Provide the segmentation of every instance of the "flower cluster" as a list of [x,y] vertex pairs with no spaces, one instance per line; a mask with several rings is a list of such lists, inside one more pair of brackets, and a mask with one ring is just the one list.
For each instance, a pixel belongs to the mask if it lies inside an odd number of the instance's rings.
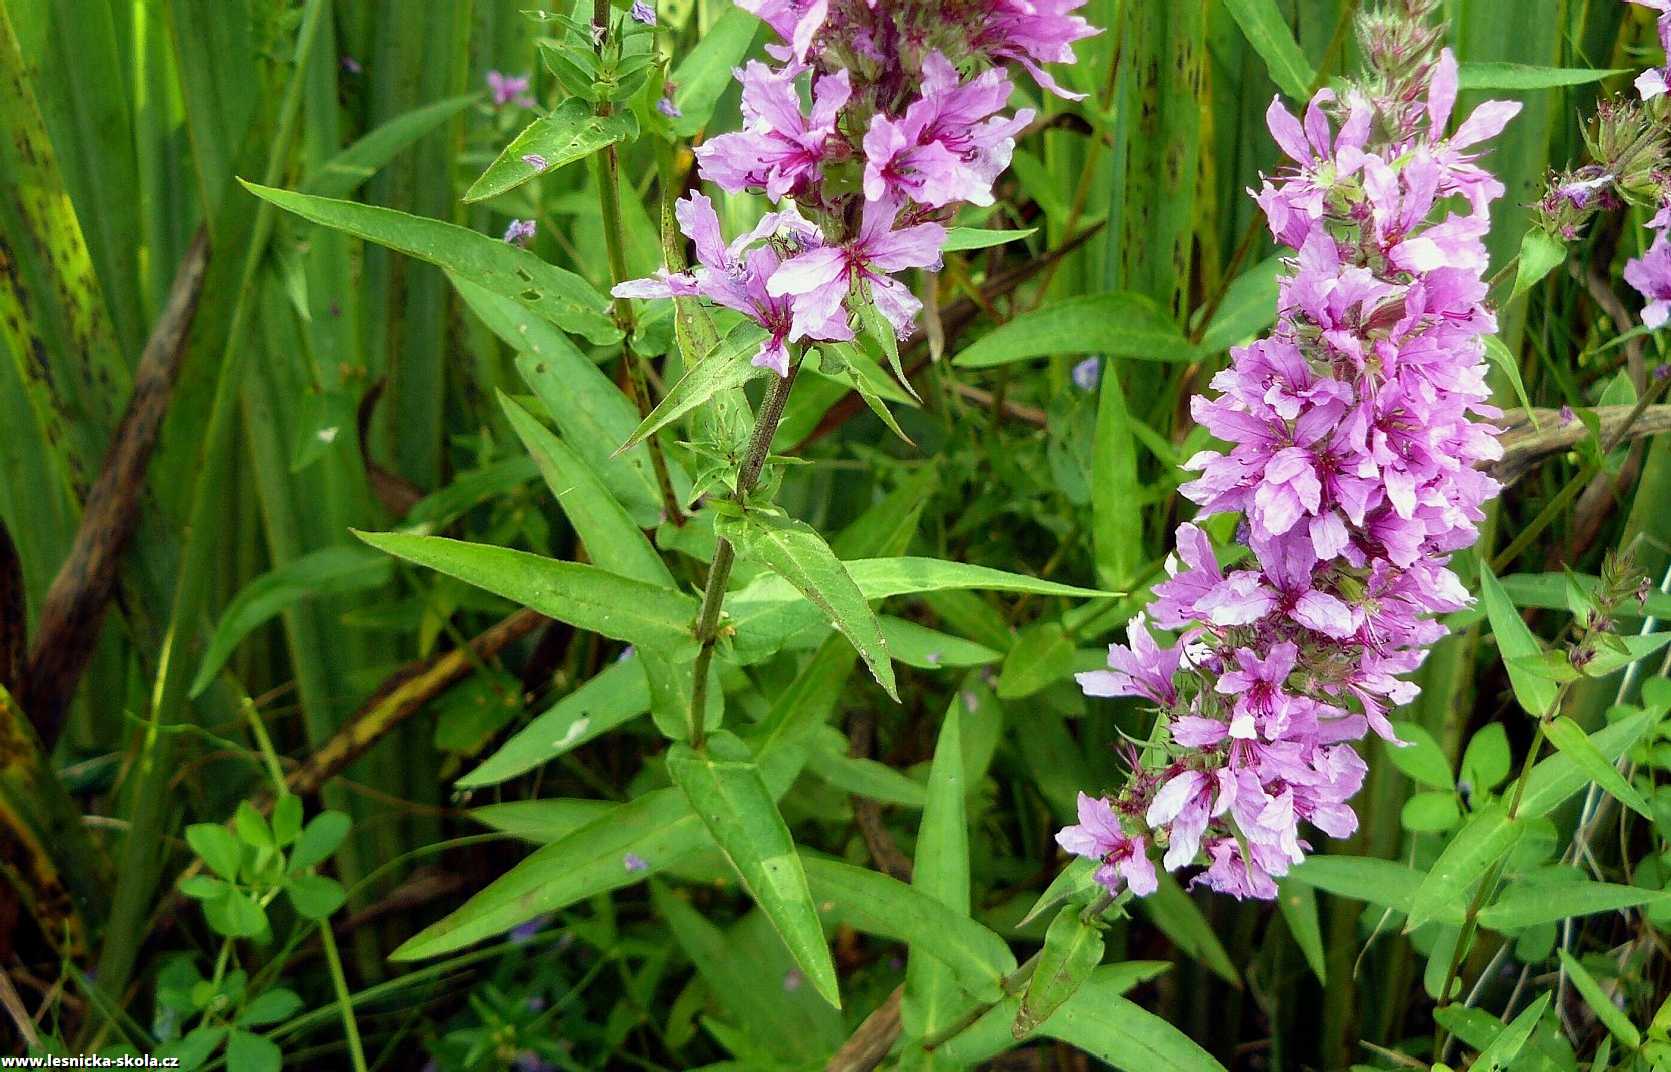
[[[1475,159],[1518,110],[1517,103],[1487,101],[1447,134],[1458,84],[1455,59],[1447,51],[1422,57],[1418,92],[1322,91],[1299,120],[1274,101],[1267,114],[1269,130],[1290,162],[1255,195],[1276,238],[1295,252],[1279,282],[1278,322],[1269,336],[1232,351],[1232,364],[1211,381],[1217,396],[1192,399],[1192,414],[1229,448],[1203,452],[1185,464],[1196,477],[1180,490],[1200,507],[1197,522],[1219,514],[1241,514],[1235,542],[1251,553],[1223,565],[1200,523],[1184,523],[1149,612],[1128,624],[1127,644],[1110,647],[1109,669],[1078,675],[1087,695],[1142,697],[1159,708],[1167,726],[1127,786],[1111,799],[1081,798],[1080,822],[1057,835],[1065,849],[1100,861],[1097,879],[1112,892],[1147,893],[1157,882],[1148,846],[1163,848],[1165,869],[1205,864],[1195,882],[1240,897],[1274,898],[1275,880],[1305,856],[1301,822],[1340,838],[1357,829],[1350,805],[1367,769],[1351,743],[1370,731],[1396,742],[1387,712],[1413,698],[1418,688],[1405,679],[1445,630],[1432,616],[1462,608],[1470,598],[1446,562],[1473,541],[1496,482],[1475,467],[1501,455],[1492,425],[1482,337],[1496,330],[1484,280],[1489,205],[1504,189]],[[1149,622],[1178,636],[1166,647],[1150,633]]]
[[[1635,85],[1643,100],[1648,101],[1671,92],[1671,64],[1665,67],[1648,69],[1638,76]],[[1671,0],[1632,0],[1632,2],[1659,12],[1656,29],[1662,47],[1671,62]]]
[[753,60],[738,72],[744,128],[712,138],[695,150],[701,177],[730,193],[759,192],[779,206],[745,236],[726,244],[710,201],[698,192],[679,202],[676,217],[696,248],[698,267],[619,284],[614,294],[634,298],[698,296],[746,315],[768,331],[753,363],[788,376],[790,344],[804,340],[848,341],[873,308],[898,339],[910,337],[921,303],[895,275],[909,268],[938,269],[949,221],[960,204],[991,205],[994,181],[1010,162],[1017,134],[1033,119],[1031,110],[1004,114],[1013,87],[1005,65],[1015,62],[1050,91],[1068,96],[1042,68],[1045,63],[1073,62],[1072,43],[1097,31],[1072,13],[1087,0],[740,0],[739,5],[767,22],[784,42],[767,48],[776,65]]
[[[1671,237],[1671,183],[1663,183],[1659,210],[1647,226],[1656,233],[1649,248],[1642,257],[1629,260],[1624,271],[1625,279],[1647,300],[1642,312],[1643,323],[1650,328],[1660,328],[1671,318]],[[1635,82],[1644,103],[1665,97],[1671,90],[1668,81],[1671,66],[1646,70]],[[1633,0],[1660,13],[1656,21],[1657,35],[1671,65],[1671,0]],[[1660,152],[1651,163],[1663,167],[1665,163],[1663,135],[1658,142]]]
[[1656,329],[1664,326],[1671,317],[1671,239],[1667,236],[1671,228],[1671,201],[1666,201],[1648,225],[1655,233],[1655,238],[1642,257],[1629,260],[1624,270],[1625,279],[1647,300],[1641,314],[1643,323],[1650,328]]

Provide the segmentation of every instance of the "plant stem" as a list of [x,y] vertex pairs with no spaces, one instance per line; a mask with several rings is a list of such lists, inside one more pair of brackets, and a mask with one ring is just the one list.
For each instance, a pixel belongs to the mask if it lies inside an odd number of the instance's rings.
[[[1463,925],[1452,953],[1438,1000],[1438,1010],[1451,1005],[1450,993],[1459,973],[1467,948],[1477,927],[1477,916],[1494,890],[1506,866],[1506,855],[1495,864],[1476,889],[1466,909]],[[1510,822],[1515,820],[1533,769],[1544,742],[1546,725],[1560,710],[1569,686],[1564,684],[1551,707],[1538,722],[1534,737],[1515,784],[1506,815]],[[1450,1033],[1436,1023],[1435,1052],[1442,1062],[1451,1043]]]
[[[1003,999],[999,998],[992,1001],[977,1003],[945,1028],[925,1037],[922,1043],[923,1050],[930,1052],[954,1038],[977,1022]],[[999,984],[1004,996],[1010,996],[1030,979],[1037,966],[1041,954],[1036,952],[1014,971],[1002,978]]]
[[[978,1021],[1003,999],[977,1003],[945,1028],[924,1038],[922,1045],[925,1051],[931,1051],[951,1040]],[[1036,952],[1013,972],[999,980],[1004,996],[1012,995],[1032,977],[1041,955]],[[1081,923],[1088,924],[1100,917],[1116,900],[1115,894],[1104,891],[1080,913]]]
[[323,949],[337,1002],[340,1010],[354,1072],[368,1072],[361,1039],[339,953],[329,920],[321,920],[318,925]]
[[[593,169],[598,188],[605,243],[612,285],[624,282],[629,276],[625,255],[624,229],[620,205],[619,157],[616,146],[612,144],[593,157]],[[648,359],[633,348],[631,341],[635,323],[633,310],[629,299],[614,297],[612,301],[612,318],[623,333],[623,357],[631,396],[641,419],[648,416],[652,408],[645,369]],[[647,438],[647,445],[667,518],[678,526],[682,526],[685,518],[673,488],[667,463],[658,438],[653,435]],[[592,19],[600,61],[606,46],[610,17],[610,0],[594,0]],[[613,103],[607,99],[595,103],[594,113],[602,119],[613,114]]]
[[[695,634],[700,647],[695,661],[690,718],[690,744],[699,750],[704,744],[708,677],[725,591],[735,559],[734,549],[728,540],[720,538],[709,572]],[[774,381],[758,412],[746,454],[730,502],[741,507],[757,483],[799,368],[798,358],[792,360],[788,375]]]

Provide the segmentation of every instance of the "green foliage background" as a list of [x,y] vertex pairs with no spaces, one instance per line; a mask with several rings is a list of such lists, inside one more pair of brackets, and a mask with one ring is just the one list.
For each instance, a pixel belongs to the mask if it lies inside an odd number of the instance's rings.
[[[1050,835],[1071,816],[1075,791],[1118,784],[1117,741],[1148,729],[1135,705],[1083,699],[1069,674],[1094,666],[1161,570],[1180,505],[1177,462],[1205,444],[1186,402],[1272,314],[1273,252],[1247,189],[1278,162],[1262,116],[1273,94],[1354,69],[1353,0],[1093,0],[1083,14],[1105,29],[1060,76],[1088,102],[1035,101],[1048,119],[1020,145],[996,210],[968,225],[1027,231],[1017,242],[953,253],[931,287],[939,323],[902,354],[922,403],[875,375],[906,443],[840,379],[802,376],[773,449],[790,457],[776,500],[848,560],[919,555],[1130,596],[1087,600],[1065,589],[944,588],[880,603],[902,702],[892,703],[838,637],[718,671],[728,730],[809,722],[806,768],[786,787],[758,754],[833,940],[842,1009],[819,999],[837,979],[807,979],[668,782],[714,777],[665,745],[611,634],[549,624],[478,660],[458,649],[517,609],[512,602],[378,553],[351,533],[407,527],[635,574],[623,546],[582,532],[606,514],[652,533],[665,580],[697,593],[713,524],[666,525],[644,459],[607,462],[634,421],[616,354],[436,267],[276,211],[235,180],[396,209],[497,237],[512,217],[538,220],[535,254],[608,290],[595,172],[580,163],[480,204],[461,198],[528,116],[492,108],[480,91],[486,71],[532,72],[543,104],[557,100],[520,0],[277,2],[273,0],[3,0],[0,30],[0,516],[17,547],[31,636],[132,393],[142,354],[197,235],[208,245],[207,274],[112,605],[50,755],[20,743],[0,769],[0,821],[62,834],[34,844],[79,895],[68,939],[23,923],[0,942],[6,961],[69,987],[41,1025],[76,1043],[167,1041],[162,968],[175,953],[212,957],[217,940],[169,894],[192,855],[180,839],[188,823],[221,823],[269,782],[247,716],[252,703],[284,764],[309,772],[356,717],[374,729],[365,754],[311,790],[355,823],[330,866],[350,892],[343,950],[368,1053],[405,1067],[423,1049],[455,1067],[496,1067],[528,1049],[573,1067],[816,1067],[919,965],[904,944],[946,944],[971,975],[925,974],[911,986],[905,1024],[949,1023],[966,983],[1039,947],[1051,914],[1021,922],[1063,865]],[[1188,894],[1171,885],[1106,931],[1090,986],[1052,1031],[1128,1070],[1210,1058],[1229,1068],[1340,1068],[1432,1032],[1433,997],[1449,956],[1439,924],[1405,938],[1384,883],[1327,861],[1362,856],[1423,869],[1531,742],[1480,614],[1464,615],[1421,672],[1414,754],[1373,747],[1357,837],[1328,847],[1318,879],[1287,883],[1279,909]],[[1584,159],[1580,118],[1656,56],[1648,11],[1604,0],[1450,0],[1451,46],[1479,79],[1522,80],[1525,108],[1488,159],[1509,190],[1494,212],[1494,268],[1514,256],[1548,171]],[[1481,547],[1495,554],[1575,478],[1589,480],[1573,507],[1498,573],[1537,634],[1555,636],[1564,602],[1534,576],[1563,566],[1594,575],[1606,548],[1629,547],[1656,583],[1671,560],[1671,445],[1641,438],[1589,479],[1582,451],[1549,451],[1502,500]],[[1623,211],[1574,242],[1567,265],[1501,311],[1502,343],[1534,407],[1629,405],[1662,357],[1652,337],[1607,346],[1628,324],[1617,268],[1642,245],[1641,219]],[[1602,827],[1591,849],[1605,878],[1657,890],[1667,881],[1659,693],[1642,696],[1658,657],[1625,675],[1579,684],[1566,712],[1591,733],[1643,703],[1640,782],[1649,814]],[[681,86],[683,137],[736,124],[737,89],[724,74],[764,33],[723,0],[662,4],[661,49],[704,59]],[[1593,954],[1635,1023],[1648,1023],[1667,990],[1656,909],[1583,918],[1564,949]],[[450,917],[496,945],[415,966],[388,955],[527,857],[519,873],[556,907],[545,932],[521,945],[496,938],[528,913]],[[245,943],[236,956],[255,978],[283,976],[308,1005],[266,1031],[288,1053],[341,1061],[345,1040],[330,979],[307,951]],[[662,263],[660,177],[688,172],[689,150],[647,135],[620,148],[628,268],[645,275]],[[1502,1007],[1522,963],[1553,972],[1555,921],[1503,924],[1468,955],[1486,1008]],[[858,870],[894,874],[986,928],[895,932]],[[394,695],[412,664],[453,652],[461,680],[406,709]],[[948,1068],[1010,1048],[1010,1014],[930,1060]],[[1568,844],[1577,805],[1568,803],[1515,874],[1535,872]],[[1004,1067],[1085,1067],[1068,1046],[1039,1037]],[[1579,1067],[1549,1015],[1535,1036],[1545,1067]],[[1571,85],[1491,63],[1626,71]],[[586,878],[641,849],[658,877]],[[1566,1033],[1587,1063],[1612,1025],[1587,1021]],[[672,429],[660,438],[690,479],[701,469]],[[1087,355],[1103,355],[1101,384],[1086,390],[1072,372]],[[1477,1050],[1497,1029],[1465,1022],[1452,1030]],[[606,813],[605,838],[562,841]],[[659,397],[677,381],[677,355],[650,386]],[[736,225],[756,209],[734,198],[721,213]]]

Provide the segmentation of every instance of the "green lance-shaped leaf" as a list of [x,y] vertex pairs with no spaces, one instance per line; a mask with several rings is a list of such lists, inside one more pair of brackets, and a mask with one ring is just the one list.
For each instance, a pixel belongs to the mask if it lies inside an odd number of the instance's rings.
[[638,126],[629,109],[599,117],[585,100],[572,96],[548,115],[535,120],[520,132],[466,192],[463,201],[471,203],[497,196],[633,136]]
[[711,846],[701,822],[680,790],[668,788],[652,791],[619,806],[530,855],[446,917],[411,938],[390,955],[393,960],[418,960],[451,952],[503,932],[540,915],[557,910],[603,892],[635,883]]
[[1531,407],[1518,364],[1514,356],[1497,335],[1483,336],[1483,343],[1486,356],[1508,380],[1535,428],[1539,426],[1537,417]]
[[817,992],[839,1009],[840,997],[833,963],[794,841],[747,746],[727,731],[710,734],[706,752],[699,752],[682,742],[674,744],[667,754],[667,770],[738,874],[749,893],[764,912]]
[[642,646],[658,647],[672,651],[695,647],[691,627],[696,611],[695,600],[682,593],[643,583],[588,565],[549,559],[522,551],[431,536],[355,532],[367,544],[406,560],[433,569],[577,627]]
[[[1333,894],[1387,907],[1408,915],[1425,876],[1424,872],[1398,862],[1367,857],[1316,855],[1293,867],[1284,881],[1302,883]],[[1459,926],[1463,915],[1461,903],[1452,903],[1435,918],[1440,922]]]
[[325,197],[345,197],[373,176],[397,154],[452,118],[481,98],[478,92],[448,98],[410,110],[373,129],[311,172],[299,186],[303,193]]
[[623,336],[608,314],[608,301],[581,277],[549,263],[530,252],[467,228],[382,207],[314,196],[244,182],[250,192],[298,216],[421,259],[519,303],[567,331],[581,335],[596,345],[618,342]]
[[1154,301],[1133,292],[1111,292],[1067,299],[1017,317],[977,341],[953,359],[956,366],[972,368],[990,367],[1051,354],[1096,352],[1111,356],[1163,362],[1188,362],[1200,354]]
[[1439,919],[1458,903],[1465,901],[1474,884],[1482,879],[1491,868],[1508,854],[1525,828],[1523,820],[1509,820],[1504,806],[1498,805],[1473,815],[1445,848],[1414,894],[1405,928],[1408,932],[1430,921]]
[[752,730],[749,739],[759,759],[769,763],[774,756],[796,753],[823,725],[833,712],[857,661],[855,650],[841,637],[831,634],[826,638],[790,684],[779,692],[767,714]]
[[1021,699],[1067,679],[1072,671],[1074,644],[1058,622],[1040,622],[1024,628],[1006,657],[995,687],[998,698],[1006,700]]
[[1509,931],[1570,918],[1664,902],[1671,898],[1671,893],[1641,887],[1590,881],[1562,881],[1558,882],[1520,882],[1509,888],[1492,904],[1481,911],[1479,918],[1481,925],[1497,931]]
[[1517,299],[1566,259],[1566,247],[1562,241],[1539,227],[1534,227],[1526,232],[1522,239],[1513,289],[1510,300]]
[[1180,947],[1230,984],[1239,988],[1242,984],[1238,973],[1218,935],[1195,902],[1169,873],[1161,872],[1157,875],[1158,885],[1155,893],[1138,901],[1138,906],[1158,928]]
[[988,248],[1027,238],[1036,232],[1038,228],[1014,229],[987,229],[971,227],[949,227],[946,233],[946,240],[942,248],[944,252],[954,252]]
[[1080,988],[1100,962],[1104,951],[1104,935],[1100,927],[1081,918],[1082,913],[1078,906],[1070,904],[1061,910],[1048,929],[1038,962],[1025,990],[1017,1015],[1012,1025],[1012,1034],[1019,1040],[1034,1031]]
[[1271,78],[1286,95],[1297,101],[1306,99],[1316,75],[1279,10],[1275,0],[1226,0],[1226,5],[1249,44],[1264,62]]
[[[722,929],[681,896],[658,881],[650,884],[653,909],[690,961],[712,998],[745,1034],[761,1068],[813,1068],[837,1043],[820,1038],[815,1012],[826,1010],[838,1025],[840,1014],[821,1004],[798,1007],[799,994],[786,994],[782,974],[789,966],[774,956],[772,966],[761,962],[759,945],[750,947],[744,942],[750,920]],[[772,939],[768,931],[761,936]]]
[[766,371],[750,363],[765,337],[764,331],[750,321],[739,325],[721,341],[716,351],[690,367],[617,450],[617,454],[630,450],[665,426],[719,393],[740,387]]
[[1042,1032],[1083,1050],[1124,1072],[1152,1072],[1161,1068],[1171,1072],[1224,1072],[1223,1066],[1184,1033],[1160,1017],[1117,995],[1103,993],[1096,974],[1079,991],[1078,995],[1041,1026]]
[[[663,509],[649,449],[643,446],[612,458],[613,449],[630,435],[641,418],[632,403],[614,382],[561,331],[517,302],[451,274],[448,278],[473,314],[517,352],[516,366],[522,378],[555,423],[565,442],[590,464],[640,528],[653,528]],[[689,489],[689,481],[675,460],[667,459],[675,491],[682,495]]]
[[1291,935],[1299,946],[1319,983],[1326,985],[1326,954],[1323,943],[1319,915],[1314,888],[1305,883],[1285,878],[1278,883],[1278,904]]
[[1479,61],[1460,64],[1458,72],[1459,89],[1464,90],[1478,90],[1517,91],[1545,89],[1584,84],[1627,73],[1627,69],[1564,68],[1504,62]]
[[1527,713],[1540,718],[1553,707],[1558,689],[1556,682],[1531,672],[1515,660],[1539,655],[1543,648],[1520,618],[1512,602],[1491,569],[1482,562],[1480,566],[1480,585],[1483,602],[1517,701]]
[[1048,910],[1089,889],[1094,881],[1094,874],[1099,862],[1085,857],[1074,857],[1056,876],[1023,918],[1016,923],[1018,928],[1024,927]]
[[1255,335],[1270,326],[1275,320],[1277,304],[1277,280],[1283,269],[1283,257],[1273,256],[1244,272],[1229,285],[1224,297],[1202,337],[1201,348],[1205,353],[1219,353]]
[[[1011,994],[1002,999],[970,1026],[932,1052],[954,1068],[969,1068],[1016,1046],[1011,1027],[1020,1005],[1020,995]],[[1106,1001],[1163,974],[1171,968],[1170,962],[1150,961],[1129,961],[1095,968],[1087,984],[1065,1003],[1065,1008],[1091,1008],[1095,1001]],[[1059,1010],[1042,1028],[1047,1035],[1057,1024],[1065,1022],[1071,1014]],[[914,1056],[917,1051],[908,1048],[906,1056]]]
[[1512,1021],[1501,1029],[1491,1043],[1482,1050],[1471,1068],[1471,1072],[1500,1072],[1507,1069],[1524,1048],[1545,1011],[1553,995],[1546,992],[1524,1010]]
[[[1501,587],[1517,608],[1568,609],[1571,601],[1570,588],[1575,587],[1587,596],[1593,595],[1600,585],[1600,579],[1594,575],[1569,573],[1514,574],[1500,579]],[[1644,614],[1662,618],[1671,617],[1671,596],[1654,590],[1640,608]]]
[[1385,741],[1384,748],[1385,754],[1399,770],[1418,783],[1442,790],[1455,789],[1449,763],[1443,751],[1428,730],[1414,722],[1397,722],[1393,727],[1403,745]]
[[1573,759],[1588,777],[1621,802],[1651,821],[1655,817],[1649,804],[1615,767],[1612,761],[1604,757],[1580,726],[1569,717],[1563,715],[1552,720],[1545,726],[1545,733],[1551,743],[1560,753]]
[[976,996],[998,998],[1001,978],[1015,970],[1016,961],[1007,944],[998,935],[930,895],[883,874],[821,857],[802,855],[806,875],[821,907],[826,905],[833,922],[846,923],[859,931],[906,943],[944,962],[962,986]]
[[848,755],[849,741],[845,734],[829,726],[820,726],[807,753],[807,769],[831,786],[849,793],[913,809],[922,809],[925,801],[925,790],[920,782],[888,765],[873,760]]
[[1098,581],[1110,587],[1124,587],[1136,579],[1145,555],[1143,511],[1132,509],[1140,494],[1137,445],[1117,362],[1107,361],[1102,369],[1093,437],[1091,495],[1094,526],[1092,536],[1093,555]]
[[[1592,779],[1576,759],[1566,753],[1557,753],[1538,763],[1531,772],[1519,814],[1529,818],[1546,815],[1587,786]],[[1636,711],[1589,735],[1589,740],[1605,761],[1612,762],[1629,750],[1655,721],[1653,711]]]
[[[946,709],[935,748],[913,862],[911,887],[965,918],[971,914],[970,857],[962,735],[963,700],[959,689]],[[947,1027],[957,1016],[962,997],[954,969],[944,960],[914,945],[907,964],[905,990],[901,1007],[902,1024],[909,1036],[923,1037]]]
[[1671,642],[1671,632],[1610,638],[1617,641],[1618,648],[1613,647],[1610,643],[1603,646],[1583,668],[1584,675],[1595,677],[1602,677],[1629,664],[1655,654]]
[[[675,582],[662,559],[590,465],[517,404],[501,394],[502,407],[588,551],[589,556],[599,567],[668,591],[677,591]],[[676,740],[687,732],[689,678],[688,659],[654,646],[645,646],[638,650],[656,725],[667,736]],[[723,717],[723,689],[710,687],[706,724],[717,728]]]
[[617,501],[590,465],[565,443],[508,396],[500,393],[498,402],[586,548],[588,558],[599,567],[622,576],[671,589],[676,587],[670,571],[624,507]]
[[1618,1041],[1631,1049],[1636,1049],[1641,1043],[1641,1036],[1638,1030],[1589,971],[1565,950],[1561,948],[1559,955],[1563,966],[1585,1003]]
[[955,669],[991,664],[1003,658],[1003,653],[963,637],[934,630],[910,620],[884,614],[878,617],[893,660],[916,668],[932,670]]
[[750,508],[739,518],[716,518],[716,530],[734,545],[741,557],[764,564],[786,580],[824,615],[853,645],[884,690],[897,701],[898,694],[884,636],[865,595],[819,533],[806,523],[785,515]]
[[669,81],[676,86],[674,104],[680,114],[672,123],[673,130],[682,137],[694,135],[707,125],[721,96],[735,81],[732,71],[741,63],[751,47],[761,25],[758,19],[747,11],[728,6],[673,71]]
[[339,594],[379,587],[392,577],[392,566],[387,557],[367,548],[345,546],[322,549],[299,557],[250,582],[231,600],[212,634],[189,693],[194,699],[206,689],[240,642],[258,627],[302,600],[319,595]]
[[460,789],[473,789],[499,784],[566,753],[642,715],[649,711],[651,697],[643,664],[636,655],[610,665],[528,723],[480,765],[454,783]]
[[530,800],[511,801],[474,808],[469,813],[470,818],[492,829],[538,845],[545,845],[558,841],[613,810],[617,805],[607,801],[582,798],[542,798]]

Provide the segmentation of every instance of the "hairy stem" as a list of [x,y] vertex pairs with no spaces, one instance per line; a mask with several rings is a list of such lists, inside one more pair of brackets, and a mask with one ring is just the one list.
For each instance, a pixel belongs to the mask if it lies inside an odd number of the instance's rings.
[[[725,591],[735,559],[734,549],[728,540],[720,538],[709,572],[695,634],[700,647],[695,662],[690,716],[690,744],[700,749],[705,741],[705,717],[708,677]],[[742,506],[758,481],[799,368],[798,359],[793,361],[787,375],[774,381],[758,413],[745,457],[730,502]]]

